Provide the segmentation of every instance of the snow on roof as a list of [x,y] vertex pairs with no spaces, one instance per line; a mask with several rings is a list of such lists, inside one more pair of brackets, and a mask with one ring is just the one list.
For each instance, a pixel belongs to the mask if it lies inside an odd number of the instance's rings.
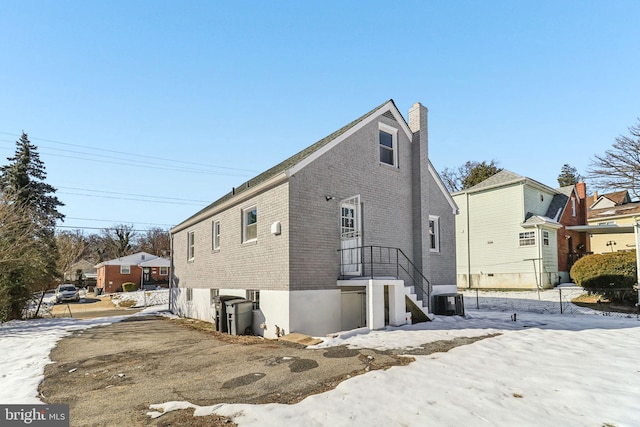
[[156,256],[145,252],[139,252],[134,254],[110,260],[104,261],[96,265],[96,268],[107,265],[139,265],[140,263],[158,258],[160,258]]

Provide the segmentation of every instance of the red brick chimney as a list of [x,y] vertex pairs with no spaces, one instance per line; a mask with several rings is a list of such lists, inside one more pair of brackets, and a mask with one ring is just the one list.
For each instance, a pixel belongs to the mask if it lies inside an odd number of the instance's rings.
[[580,200],[582,200],[586,199],[586,183],[581,181],[576,184],[576,191]]

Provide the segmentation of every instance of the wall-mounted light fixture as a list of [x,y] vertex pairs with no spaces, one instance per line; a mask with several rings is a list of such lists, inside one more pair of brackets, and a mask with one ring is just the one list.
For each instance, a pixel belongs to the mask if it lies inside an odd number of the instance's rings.
[[325,197],[326,201],[330,201],[335,199],[335,197],[330,195],[326,195]]

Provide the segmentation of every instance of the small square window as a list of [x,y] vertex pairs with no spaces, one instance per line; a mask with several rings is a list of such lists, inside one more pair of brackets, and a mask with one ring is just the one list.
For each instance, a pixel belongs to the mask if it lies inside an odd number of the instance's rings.
[[120,268],[120,274],[130,274],[130,265],[121,265]]
[[160,267],[159,270],[159,275],[165,276],[168,275],[168,267]]
[[248,242],[257,240],[257,207],[252,207],[247,209],[243,210],[243,242]]

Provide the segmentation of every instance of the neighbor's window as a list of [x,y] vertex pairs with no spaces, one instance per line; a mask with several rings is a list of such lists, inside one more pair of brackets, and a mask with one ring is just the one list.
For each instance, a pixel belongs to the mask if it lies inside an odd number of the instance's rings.
[[210,301],[212,305],[216,302],[216,300],[219,295],[219,289],[210,289]]
[[398,166],[397,151],[397,129],[383,124],[379,122],[379,139],[380,161],[382,163],[397,167]]
[[576,215],[576,200],[573,196],[571,199],[571,203],[572,215],[574,218]]
[[120,274],[130,274],[130,265],[121,265],[120,268]]
[[439,244],[440,242],[439,217],[435,216],[429,216],[429,228],[430,250],[432,252],[439,252],[440,248]]
[[257,207],[251,207],[243,210],[243,242],[248,242],[257,240]]
[[193,231],[188,233],[188,240],[187,238],[188,249],[187,253],[189,261],[193,260],[195,256],[195,234]]
[[247,290],[246,293],[246,299],[252,301],[253,303],[253,309],[256,310],[260,308],[260,291],[258,290]]
[[549,246],[549,232],[544,230],[542,231],[543,241],[543,245],[545,246]]
[[535,232],[533,231],[529,231],[527,232],[523,232],[519,233],[519,246],[535,246]]
[[186,296],[187,302],[192,302],[193,300],[193,289],[191,288],[186,288]]
[[212,249],[215,250],[219,250],[220,248],[220,221],[218,220],[213,222],[212,228]]
[[166,276],[164,275],[168,275],[168,267],[160,267],[159,270],[159,275]]

